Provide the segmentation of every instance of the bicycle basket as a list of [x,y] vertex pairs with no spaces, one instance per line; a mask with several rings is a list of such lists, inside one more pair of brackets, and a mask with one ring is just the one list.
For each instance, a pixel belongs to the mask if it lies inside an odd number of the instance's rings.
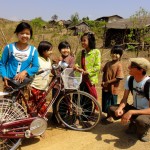
[[76,71],[72,68],[66,68],[61,74],[62,79],[64,84],[64,88],[67,89],[78,89],[80,84],[82,80],[82,73]]

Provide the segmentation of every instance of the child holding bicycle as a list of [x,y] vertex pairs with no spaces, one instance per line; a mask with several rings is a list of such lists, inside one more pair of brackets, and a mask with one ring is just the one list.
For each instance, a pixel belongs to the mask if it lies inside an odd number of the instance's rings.
[[11,43],[5,46],[4,50],[2,54],[1,63],[1,67],[2,77],[4,81],[4,86],[6,87],[10,87],[8,84],[8,80],[13,79],[14,79],[20,82],[20,83],[24,81],[24,79],[28,76],[32,76],[37,72],[39,67],[38,58],[38,53],[35,47],[29,44],[30,39],[32,38],[32,34],[33,34],[32,28],[29,24],[25,22],[22,22],[17,25],[17,26],[14,33],[15,33],[19,41]]
[[[31,86],[31,92],[32,96],[31,96],[29,101],[32,103],[32,100],[36,100],[37,101],[36,103],[40,102],[40,99],[43,95],[45,91],[46,89],[47,91],[47,87],[50,81],[50,76],[49,78],[50,72],[50,70],[46,71],[43,71],[45,72],[38,75],[35,75],[34,79],[30,86]],[[52,69],[50,57],[52,53],[52,44],[50,42],[46,41],[41,41],[38,46],[39,60],[39,66],[40,64],[39,71],[40,71],[44,69]],[[41,109],[39,108],[42,114],[42,112],[46,108],[44,104],[43,107]],[[44,101],[43,103],[45,103]]]
[[[100,70],[101,64],[101,57],[100,52],[96,47],[95,37],[93,33],[87,32],[89,33],[84,33],[81,37],[81,42],[83,49],[84,50],[80,51],[76,57],[76,62],[75,69],[82,72],[83,74],[82,82],[81,82],[80,86],[80,90],[83,91],[84,91],[90,94],[97,100],[98,98],[96,88],[95,86],[98,82],[98,75]],[[94,106],[96,108],[92,108],[92,104],[91,101],[82,97],[82,98],[80,101],[81,105],[84,105],[84,109],[85,109],[89,110],[81,117],[84,121],[88,120],[87,116],[89,116],[92,109],[98,109]]]
[[84,33],[81,37],[81,42],[83,49],[83,50],[78,53],[76,57],[76,62],[75,69],[79,70],[79,71],[83,72],[83,77],[82,82],[80,86],[80,90],[90,93],[91,95],[97,99],[98,98],[97,93],[95,86],[98,82],[98,75],[100,70],[101,64],[101,57],[100,52],[96,47],[95,37],[93,33],[87,32],[89,33]]
[[[59,43],[58,48],[59,51],[61,55],[60,58],[59,57],[57,63],[60,61],[64,61],[68,64],[68,68],[73,68],[74,66],[74,62],[75,60],[73,56],[71,56],[71,48],[70,44],[66,41],[63,41]],[[54,104],[53,103],[53,108],[52,121],[56,122],[57,123],[58,121],[55,115],[56,114],[55,109],[56,111],[56,106],[57,100],[56,100]],[[58,86],[59,85],[55,85],[55,86],[52,90],[52,96],[53,98],[57,90]],[[62,93],[60,93],[57,99],[62,95]]]

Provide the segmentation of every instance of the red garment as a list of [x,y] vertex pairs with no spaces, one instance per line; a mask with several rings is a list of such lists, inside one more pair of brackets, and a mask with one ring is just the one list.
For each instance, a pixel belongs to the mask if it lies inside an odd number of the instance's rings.
[[[95,86],[96,85],[92,85],[90,80],[88,76],[89,75],[83,75],[82,83],[83,82],[86,84],[90,94],[97,99],[98,99],[97,92]],[[81,63],[81,65],[82,69],[86,71],[85,60],[85,50],[82,50]]]
[[31,91],[32,95],[36,101],[40,101],[38,100],[43,97],[43,95],[45,92],[34,88],[32,87]]
[[33,111],[35,108],[36,106],[37,111],[41,114],[43,114],[47,108],[46,103],[46,99],[44,100],[41,99],[44,97],[45,97],[45,91],[43,91],[36,89],[32,87],[31,91],[32,95],[29,100],[29,102],[28,102],[30,106],[30,110]]

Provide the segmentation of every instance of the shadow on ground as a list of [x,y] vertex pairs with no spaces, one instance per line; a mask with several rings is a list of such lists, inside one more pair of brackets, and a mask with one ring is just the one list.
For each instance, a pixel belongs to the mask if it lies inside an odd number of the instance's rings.
[[[129,135],[125,133],[125,129],[127,128],[127,124],[126,126],[120,125],[122,124],[118,121],[115,122],[110,124],[105,124],[99,123],[95,128],[90,131],[86,131],[89,132],[90,132],[96,135],[95,138],[97,141],[104,142],[104,143],[113,145],[114,149],[129,149],[133,146],[135,145],[138,140],[139,139],[135,136],[137,135]],[[61,125],[53,123],[51,119],[52,113],[50,113],[52,112],[48,113],[48,125],[47,130],[51,131],[56,128],[60,130],[66,131],[64,130],[71,130],[67,128],[66,128]],[[23,142],[22,147],[24,147],[30,144],[31,145],[33,145],[39,142],[40,140],[41,139],[34,137],[36,138],[29,139],[25,139]],[[77,132],[81,132],[83,131],[79,131]]]
[[[136,143],[138,139],[136,135],[132,134],[129,134],[131,135],[125,133],[125,129],[127,128],[127,124],[126,126],[123,125],[119,122],[115,122],[110,124],[105,124],[99,123],[91,132],[95,134],[97,134],[96,138],[98,141],[102,141],[101,140],[105,142],[106,143],[111,144],[109,143],[114,143],[114,147],[118,148],[119,149],[127,149],[131,147],[136,144]],[[107,136],[108,135],[110,136]]]

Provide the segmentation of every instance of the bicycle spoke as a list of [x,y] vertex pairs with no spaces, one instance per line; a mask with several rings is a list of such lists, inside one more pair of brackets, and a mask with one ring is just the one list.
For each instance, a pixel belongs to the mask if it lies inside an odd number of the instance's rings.
[[[93,97],[87,93],[86,93],[82,91],[79,91],[75,92],[71,92],[63,96],[59,101],[57,105],[57,114],[59,118],[62,122],[64,124],[68,127],[75,130],[89,130],[96,126],[96,125],[99,121],[101,113],[101,110],[99,105]],[[98,109],[95,109],[96,108]]]
[[[18,103],[14,103],[9,99],[2,98],[4,99],[0,99],[0,123],[3,124],[1,123],[6,123],[12,121],[24,118],[27,118],[28,116],[26,112],[25,112],[23,107]],[[11,139],[7,138],[7,139],[0,138],[0,150],[6,150],[15,149],[20,145],[21,141],[21,139]]]

